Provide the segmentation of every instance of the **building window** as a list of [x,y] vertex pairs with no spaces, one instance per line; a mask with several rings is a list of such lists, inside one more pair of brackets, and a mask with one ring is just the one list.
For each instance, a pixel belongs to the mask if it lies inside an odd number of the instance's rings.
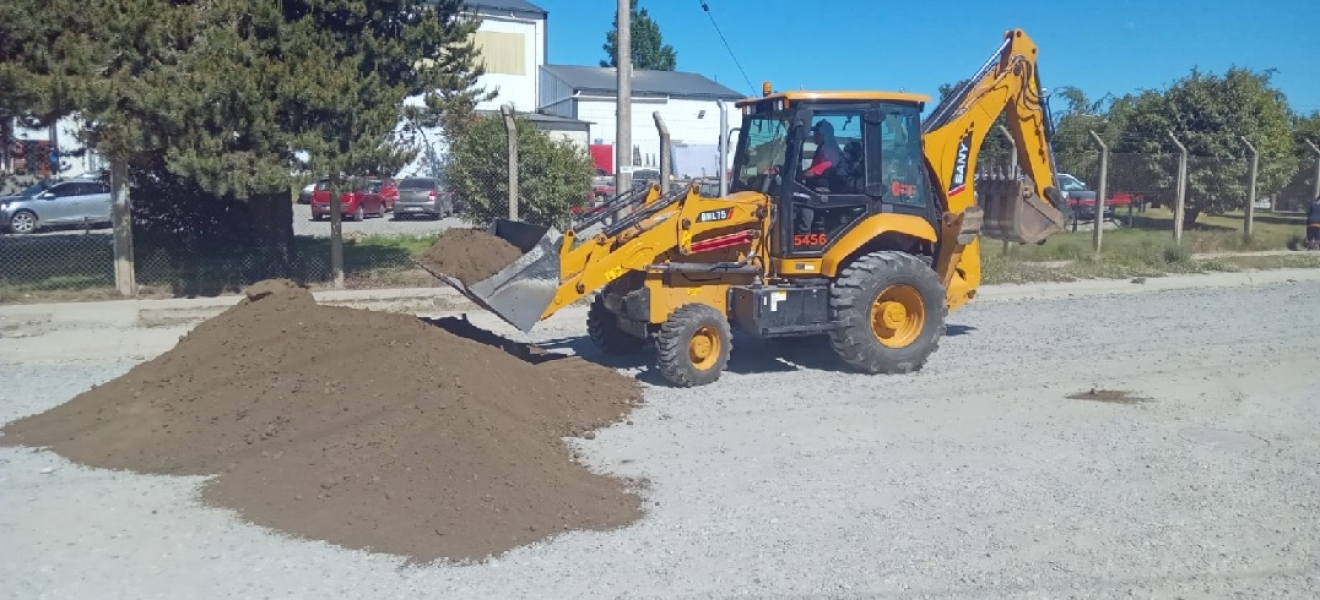
[[526,75],[525,46],[525,34],[488,31],[479,31],[474,34],[475,47],[480,54],[479,61],[484,66],[486,73],[493,74]]

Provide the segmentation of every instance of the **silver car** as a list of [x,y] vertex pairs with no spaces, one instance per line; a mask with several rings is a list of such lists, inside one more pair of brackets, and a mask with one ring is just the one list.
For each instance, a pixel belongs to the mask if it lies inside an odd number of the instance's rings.
[[456,213],[455,199],[451,191],[445,187],[442,179],[421,177],[402,179],[398,185],[398,196],[393,208],[396,220],[420,216],[425,216],[434,220],[450,216]]
[[19,234],[31,234],[46,226],[94,224],[111,224],[111,199],[110,186],[100,181],[88,179],[76,179],[64,181],[44,181],[33,185],[14,196],[0,198],[0,229]]

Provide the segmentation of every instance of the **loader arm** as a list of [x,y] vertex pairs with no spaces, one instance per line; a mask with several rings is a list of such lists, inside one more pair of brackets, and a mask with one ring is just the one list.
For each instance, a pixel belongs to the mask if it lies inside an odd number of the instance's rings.
[[[947,210],[941,223],[941,240],[957,239],[957,243],[941,243],[935,266],[947,289],[951,308],[971,300],[980,281],[980,245],[962,219],[974,205],[982,208],[979,236],[1021,243],[1040,243],[1065,227],[1066,202],[1057,188],[1055,162],[1050,142],[1053,132],[1046,101],[1041,89],[1037,67],[1037,46],[1022,30],[1006,31],[1003,43],[975,75],[960,84],[923,123],[924,154],[937,196]],[[1006,111],[1020,171],[978,172],[979,149],[998,117]]]
[[[682,273],[716,273],[764,268],[766,254],[761,251],[768,232],[769,197],[759,192],[740,192],[721,198],[703,197],[695,184],[667,198],[649,197],[643,206],[630,217],[579,243],[574,230],[567,231],[560,247],[560,283],[553,298],[541,316],[542,320],[602,288],[630,271],[663,270]],[[703,255],[727,252],[736,250],[737,260],[713,262]]]

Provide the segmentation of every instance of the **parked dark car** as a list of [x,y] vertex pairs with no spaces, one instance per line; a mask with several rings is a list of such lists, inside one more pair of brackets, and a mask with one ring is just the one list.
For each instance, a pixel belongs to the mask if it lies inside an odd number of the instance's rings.
[[401,179],[397,187],[398,195],[394,205],[394,213],[397,220],[417,216],[424,216],[435,219],[451,216],[455,213],[455,205],[452,192],[444,187],[442,179],[417,177]]

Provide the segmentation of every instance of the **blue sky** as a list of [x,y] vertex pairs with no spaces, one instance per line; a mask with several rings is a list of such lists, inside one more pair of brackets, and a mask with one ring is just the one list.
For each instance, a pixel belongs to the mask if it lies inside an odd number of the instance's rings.
[[[1203,0],[1199,2],[1116,0],[1086,3],[952,0],[898,1],[886,0],[706,0],[714,18],[752,83],[750,88],[698,0],[640,0],[660,26],[665,42],[675,46],[679,70],[699,72],[745,94],[758,93],[762,80],[770,80],[776,89],[901,89],[935,96],[939,84],[970,76],[996,48],[1004,31],[1020,26],[1039,44],[1041,77],[1047,87],[1078,86],[1091,98],[1165,86],[1196,67],[1219,74],[1234,65],[1256,69],[1277,68],[1273,83],[1286,94],[1295,111],[1320,111],[1320,0]],[[615,0],[531,0],[549,12],[549,63],[595,65],[605,56],[601,47],[614,18]]]

